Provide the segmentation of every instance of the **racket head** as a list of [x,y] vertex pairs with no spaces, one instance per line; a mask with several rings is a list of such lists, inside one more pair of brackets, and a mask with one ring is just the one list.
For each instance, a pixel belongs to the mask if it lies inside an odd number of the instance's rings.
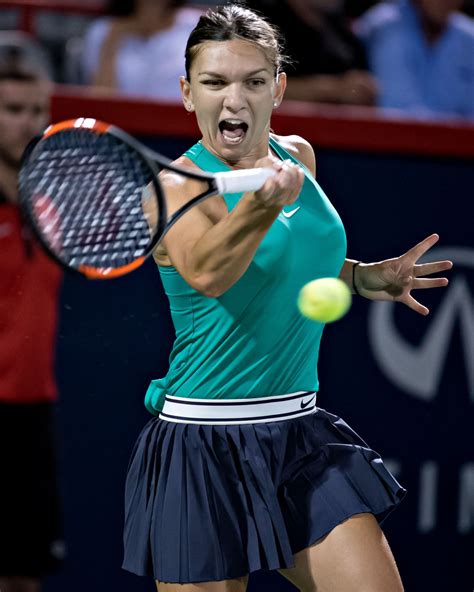
[[62,122],[48,127],[42,135],[31,142],[25,151],[19,174],[20,204],[29,222],[43,247],[60,264],[94,279],[107,279],[123,275],[139,267],[153,250],[164,233],[167,217],[166,204],[158,177],[162,165],[148,157],[137,141],[123,131],[108,124],[91,118],[80,118]]

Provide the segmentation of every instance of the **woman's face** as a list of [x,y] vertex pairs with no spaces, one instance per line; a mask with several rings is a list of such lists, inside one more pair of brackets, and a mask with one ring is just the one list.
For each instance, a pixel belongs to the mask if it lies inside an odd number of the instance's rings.
[[229,163],[245,165],[247,161],[251,167],[254,161],[268,154],[268,139],[271,113],[275,103],[280,104],[286,84],[285,74],[280,74],[277,81],[274,74],[274,68],[262,50],[250,42],[235,39],[221,42],[210,41],[202,44],[194,57],[190,71],[190,83],[184,77],[181,81],[184,104],[195,111],[199,127],[203,135],[203,143],[212,152]]
[[31,138],[41,132],[48,122],[51,89],[51,85],[45,81],[28,81],[2,80],[0,84],[0,161],[7,163],[11,167],[19,167],[22,154]]

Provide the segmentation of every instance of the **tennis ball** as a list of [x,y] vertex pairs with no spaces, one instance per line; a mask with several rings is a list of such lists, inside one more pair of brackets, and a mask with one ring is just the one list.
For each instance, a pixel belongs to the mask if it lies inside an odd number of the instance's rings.
[[309,319],[325,323],[336,321],[346,314],[351,305],[352,297],[350,290],[346,284],[341,280],[337,278],[321,278],[310,282],[304,285],[300,291],[297,304],[301,314]]

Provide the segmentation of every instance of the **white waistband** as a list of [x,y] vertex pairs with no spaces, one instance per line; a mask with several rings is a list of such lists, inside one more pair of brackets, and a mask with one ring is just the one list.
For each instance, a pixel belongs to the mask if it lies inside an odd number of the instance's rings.
[[207,399],[185,398],[166,395],[164,405],[159,417],[164,420],[171,422],[210,425],[261,423],[286,420],[313,413],[316,408],[316,392],[306,391],[301,391],[278,396],[273,396],[248,399]]

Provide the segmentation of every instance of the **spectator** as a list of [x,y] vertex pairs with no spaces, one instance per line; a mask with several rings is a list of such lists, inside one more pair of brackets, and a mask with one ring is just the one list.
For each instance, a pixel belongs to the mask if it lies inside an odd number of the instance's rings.
[[248,3],[257,9],[283,32],[287,52],[294,63],[286,71],[289,77],[285,98],[328,103],[371,105],[375,103],[377,91],[375,80],[367,70],[367,63],[363,45],[352,32],[346,19],[342,0],[254,0]]
[[201,12],[192,8],[183,8],[184,0],[112,0],[108,11],[110,16],[94,21],[85,35],[82,63],[86,82],[102,87],[113,89],[131,95],[138,95],[161,99],[181,100],[179,76],[184,74],[183,59],[187,38],[197,22]]
[[5,592],[39,592],[41,576],[59,566],[63,551],[60,530],[54,438],[54,402],[56,398],[56,387],[53,371],[58,295],[61,273],[58,267],[50,261],[36,243],[22,222],[18,206],[17,178],[22,154],[29,140],[43,129],[48,121],[51,84],[40,64],[32,56],[30,45],[12,36],[0,34],[0,448],[0,591]]
[[18,51],[23,57],[21,58],[28,62],[30,67],[36,71],[44,73],[44,78],[53,79],[54,75],[54,68],[50,57],[43,45],[28,33],[18,30],[2,30],[0,33],[0,49],[4,58],[10,51]]
[[354,28],[366,45],[371,69],[380,84],[379,106],[401,109],[418,117],[457,117],[474,119],[474,20],[456,11],[461,8],[462,0],[397,0],[392,3],[385,2],[371,9],[356,22]]

